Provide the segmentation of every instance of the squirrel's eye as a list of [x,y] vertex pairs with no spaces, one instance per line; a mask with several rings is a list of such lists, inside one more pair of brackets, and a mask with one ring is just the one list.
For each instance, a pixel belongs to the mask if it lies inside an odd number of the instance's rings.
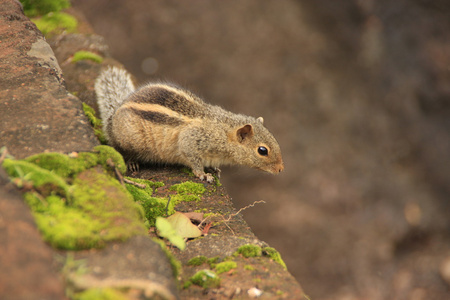
[[267,156],[268,155],[268,151],[267,148],[266,148],[262,146],[258,147],[258,153],[263,156]]

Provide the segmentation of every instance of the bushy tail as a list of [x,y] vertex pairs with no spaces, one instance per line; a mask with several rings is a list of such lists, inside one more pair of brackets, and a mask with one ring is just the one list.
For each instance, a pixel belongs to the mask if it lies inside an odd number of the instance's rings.
[[130,93],[131,94],[135,89],[130,74],[126,71],[117,67],[109,67],[100,74],[95,83],[95,90],[101,118],[103,121],[103,128],[105,133],[107,133],[106,128],[110,118],[118,107],[120,106]]

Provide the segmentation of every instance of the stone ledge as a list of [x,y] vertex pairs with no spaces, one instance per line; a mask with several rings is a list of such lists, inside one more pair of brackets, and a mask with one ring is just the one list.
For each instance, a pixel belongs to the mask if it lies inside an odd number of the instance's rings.
[[[99,144],[81,108],[80,100],[94,106],[93,82],[104,65],[119,64],[110,57],[102,38],[88,33],[66,34],[49,40],[52,50],[32,22],[25,17],[16,1],[6,0],[2,6],[0,13],[0,34],[6,37],[0,44],[2,81],[0,85],[0,110],[4,117],[0,125],[0,146],[7,146],[10,153],[19,158],[46,151],[67,153],[75,151],[88,151]],[[166,298],[211,298],[250,297],[246,291],[256,287],[268,296],[290,299],[301,299],[305,297],[300,286],[290,274],[274,261],[268,258],[236,258],[240,270],[223,275],[221,288],[204,289],[196,286],[181,290],[179,296],[175,289],[175,281],[168,272],[168,261],[163,257],[146,259],[144,255],[156,256],[160,252],[149,239],[133,238],[122,244],[111,244],[103,250],[93,250],[75,253],[76,259],[87,259],[92,271],[83,278],[66,276],[66,280],[74,286],[72,290],[96,287],[126,287],[144,292],[144,296],[151,297],[153,291]],[[209,190],[208,195],[198,203],[183,203],[176,209],[182,211],[193,211],[199,208],[223,216],[228,220],[212,228],[208,237],[188,242],[186,252],[173,251],[183,264],[182,276],[178,278],[185,282],[197,268],[186,263],[197,255],[224,258],[229,257],[240,246],[248,243],[267,246],[255,237],[251,230],[234,208],[230,198],[222,187],[205,185]],[[8,297],[18,299],[27,291],[34,292],[33,287],[38,286],[42,287],[42,298],[61,299],[64,288],[57,271],[50,265],[56,265],[54,258],[56,251],[49,248],[39,238],[27,239],[26,244],[21,244],[17,233],[12,235],[8,247],[30,249],[41,247],[44,254],[30,257],[26,265],[41,264],[39,271],[19,268],[9,282],[17,284],[8,289],[0,288],[1,299],[8,292]],[[197,179],[175,168],[144,168],[136,177],[161,181],[168,185],[188,180],[196,181]],[[105,58],[102,64],[84,60],[72,64],[71,57],[78,50],[94,51]],[[18,195],[12,196],[7,191],[7,183],[4,179],[0,187],[2,210],[7,203],[17,201]],[[13,214],[2,222],[3,228],[10,233],[17,232],[18,223],[12,220]],[[28,223],[33,224],[29,210],[20,200],[18,215],[27,215]],[[31,284],[22,287],[22,276],[36,280]],[[132,264],[125,262],[133,257],[146,260],[141,263],[135,259]],[[1,257],[8,257],[7,249],[2,249]],[[248,265],[253,271],[245,272],[244,265]],[[3,272],[9,270],[2,268],[1,276],[9,276]],[[40,284],[43,278],[49,278],[44,285]],[[104,266],[94,265],[104,260]],[[35,226],[28,226],[36,234]],[[44,270],[48,277],[40,275]],[[148,281],[150,275],[155,280]],[[106,273],[106,264],[109,268]]]

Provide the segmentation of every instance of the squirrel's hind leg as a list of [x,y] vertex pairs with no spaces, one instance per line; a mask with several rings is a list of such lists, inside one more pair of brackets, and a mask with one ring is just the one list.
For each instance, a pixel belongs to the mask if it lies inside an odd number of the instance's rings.
[[131,172],[132,173],[139,172],[139,163],[138,163],[134,161],[128,161],[127,164],[127,170]]

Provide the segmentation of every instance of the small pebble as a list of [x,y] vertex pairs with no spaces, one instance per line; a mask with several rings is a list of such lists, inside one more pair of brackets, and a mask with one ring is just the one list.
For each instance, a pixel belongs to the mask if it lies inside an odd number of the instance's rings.
[[259,289],[255,287],[248,290],[248,295],[252,298],[257,298],[261,296],[263,292]]

